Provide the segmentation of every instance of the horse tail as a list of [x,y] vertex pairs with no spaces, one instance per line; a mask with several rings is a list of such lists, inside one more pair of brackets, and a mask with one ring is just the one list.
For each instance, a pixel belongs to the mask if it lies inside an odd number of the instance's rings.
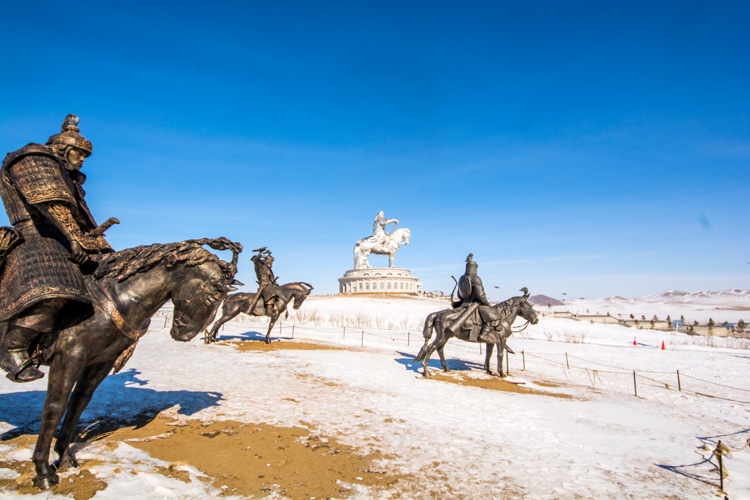
[[428,344],[432,335],[434,324],[435,317],[437,316],[437,311],[428,315],[425,321],[423,329],[424,344],[417,355],[414,359],[414,362],[422,361],[426,353]]

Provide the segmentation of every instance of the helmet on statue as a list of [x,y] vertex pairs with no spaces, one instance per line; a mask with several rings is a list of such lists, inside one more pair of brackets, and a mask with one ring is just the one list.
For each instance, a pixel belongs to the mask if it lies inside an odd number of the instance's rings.
[[51,147],[58,156],[65,158],[66,154],[69,149],[74,148],[80,151],[85,158],[92,154],[93,148],[92,143],[79,134],[80,130],[78,127],[79,119],[76,115],[69,114],[63,123],[61,132],[50,137],[46,143],[46,145]]

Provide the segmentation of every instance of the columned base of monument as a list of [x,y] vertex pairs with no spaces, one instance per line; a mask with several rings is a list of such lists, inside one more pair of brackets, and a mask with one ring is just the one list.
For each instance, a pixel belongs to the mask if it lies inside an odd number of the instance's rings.
[[417,277],[411,276],[409,270],[396,268],[372,268],[368,269],[357,269],[346,271],[344,277],[338,279],[339,283],[339,294],[345,294],[412,294],[416,295],[422,293],[422,285]]

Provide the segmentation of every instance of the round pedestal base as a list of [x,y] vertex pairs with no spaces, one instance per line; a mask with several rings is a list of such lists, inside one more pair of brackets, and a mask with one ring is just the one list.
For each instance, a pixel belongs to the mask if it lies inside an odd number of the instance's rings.
[[411,276],[409,270],[396,268],[372,268],[370,269],[358,269],[346,271],[344,277],[338,279],[339,283],[339,294],[418,294],[422,292],[422,285],[417,277]]

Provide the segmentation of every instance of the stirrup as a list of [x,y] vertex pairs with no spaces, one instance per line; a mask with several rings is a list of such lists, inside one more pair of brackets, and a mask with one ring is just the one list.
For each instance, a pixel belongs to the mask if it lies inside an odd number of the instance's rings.
[[[37,369],[40,365],[39,361],[34,358],[28,358],[20,364],[12,374],[8,373],[5,377],[15,382],[25,382],[37,380],[44,377],[44,373]],[[36,372],[33,379],[29,380],[19,380],[18,375],[31,366],[33,367],[32,373]]]

